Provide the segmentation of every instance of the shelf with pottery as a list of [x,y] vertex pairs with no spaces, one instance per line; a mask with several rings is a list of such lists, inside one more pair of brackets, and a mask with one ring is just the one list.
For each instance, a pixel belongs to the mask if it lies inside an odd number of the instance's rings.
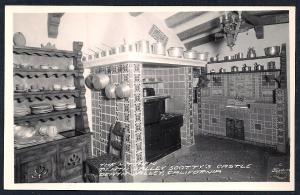
[[59,111],[54,111],[47,113],[35,114],[31,114],[23,116],[18,117],[14,117],[14,121],[16,124],[19,123],[29,122],[41,121],[46,122],[44,121],[50,120],[63,119],[67,117],[70,118],[73,116],[77,116],[81,114],[82,109],[80,108],[76,108],[74,109],[70,109]]
[[245,74],[258,73],[267,72],[265,73],[272,72],[278,72],[282,70],[279,69],[273,69],[269,70],[260,70],[244,71],[239,71],[223,72],[213,72],[202,74],[200,75],[216,75],[231,74]]
[[280,55],[275,55],[277,56],[259,56],[251,58],[244,58],[236,59],[226,60],[222,60],[213,62],[209,62],[206,64],[215,64],[222,63],[237,62],[249,61],[253,60],[252,61],[264,59],[271,59],[280,58]]
[[79,75],[79,71],[78,70],[74,70],[56,69],[29,69],[21,68],[23,69],[15,68],[14,71],[14,75],[19,76],[22,78],[29,77],[27,78],[31,78],[35,77],[38,78],[44,76],[47,78],[54,76],[57,77],[63,76],[66,77],[73,76],[75,77]]
[[139,62],[143,64],[143,65],[164,66],[181,66],[204,67],[207,63],[206,61],[196,60],[181,58],[172,57],[160,55],[144,53],[132,52],[125,52],[123,53],[117,54],[104,57],[102,57],[84,62],[84,67],[86,68],[90,68],[102,66],[106,66],[111,64],[115,64],[127,62]]
[[[13,51],[16,61],[14,64],[14,82],[16,86],[14,93],[14,101],[15,105],[14,112],[15,115],[14,120],[15,128],[24,129],[20,135],[14,128],[15,148],[15,183],[62,182],[83,175],[83,163],[87,157],[91,155],[90,142],[91,137],[86,110],[85,90],[83,72],[83,66],[81,60],[81,54],[82,42],[73,42],[73,51],[21,46],[14,46]],[[42,101],[43,106],[36,106],[34,111],[33,107],[24,100],[29,100],[29,102]],[[41,133],[39,126],[44,126],[49,127],[45,135]],[[24,64],[29,60],[27,55],[31,55],[30,58],[36,65]],[[60,64],[62,62],[71,61],[72,65]],[[64,123],[71,124],[67,127],[61,128]],[[67,132],[68,128],[73,129],[71,135]],[[33,129],[32,131],[25,131],[26,127]],[[49,108],[42,108],[46,103]],[[54,83],[58,77],[66,77],[59,79]],[[30,89],[26,89],[27,85],[32,87]],[[40,56],[52,58],[46,58],[38,58]],[[39,64],[48,64],[46,65],[37,65]]]
[[54,49],[42,48],[33,47],[21,46],[14,46],[13,49],[13,53],[23,55],[21,54],[28,55],[44,56],[53,57],[57,57],[72,58],[76,56],[76,55],[74,52],[70,51]]
[[35,99],[42,101],[43,100],[47,99],[52,100],[56,98],[59,99],[66,98],[68,99],[72,97],[77,98],[80,96],[80,90],[47,90],[43,91],[35,91],[15,92],[14,95],[14,99],[18,101],[19,102],[21,102],[27,99],[31,101],[32,101]]

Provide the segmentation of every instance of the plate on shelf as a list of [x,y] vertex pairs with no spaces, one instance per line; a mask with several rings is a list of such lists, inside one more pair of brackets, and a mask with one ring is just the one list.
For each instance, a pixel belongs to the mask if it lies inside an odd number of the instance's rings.
[[33,109],[48,109],[53,107],[49,104],[47,103],[42,103],[40,104],[32,104],[30,107]]
[[25,89],[15,89],[15,92],[19,93],[23,92],[27,92],[29,90]]
[[41,90],[39,89],[29,89],[30,92],[39,92]]

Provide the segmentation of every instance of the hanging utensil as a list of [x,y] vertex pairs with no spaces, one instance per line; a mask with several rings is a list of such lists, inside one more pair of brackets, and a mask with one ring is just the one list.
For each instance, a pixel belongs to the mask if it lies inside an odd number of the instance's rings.
[[129,82],[124,81],[123,78],[123,71],[122,69],[121,74],[122,83],[117,86],[116,89],[116,95],[120,98],[127,98],[129,97],[131,93],[131,89],[128,83]]
[[[106,96],[108,99],[112,99],[116,98],[116,88],[115,84],[113,84],[110,78],[110,83],[111,84],[108,84],[105,88],[105,92]],[[110,77],[111,78],[112,78],[112,73],[110,72],[111,73]]]

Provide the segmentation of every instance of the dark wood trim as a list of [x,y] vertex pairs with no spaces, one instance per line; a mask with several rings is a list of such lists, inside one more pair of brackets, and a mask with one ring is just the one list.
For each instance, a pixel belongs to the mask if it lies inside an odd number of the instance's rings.
[[179,33],[177,35],[181,41],[183,41],[194,36],[208,32],[214,29],[218,28],[220,23],[219,18],[215,18],[207,22],[201,24],[189,29]]
[[244,11],[243,13],[242,11],[242,16],[244,19],[244,20],[248,22],[254,26],[261,26],[262,21],[259,16],[252,15],[251,12]]
[[197,12],[180,12],[173,15],[165,19],[165,21],[166,25],[170,28],[173,28],[188,21],[193,19],[207,12],[208,11],[201,11]]
[[260,23],[263,25],[272,25],[276,24],[289,23],[289,14],[287,13],[282,13],[284,14],[272,15],[268,15],[262,16],[260,17],[262,22]]
[[76,56],[76,54],[74,52],[70,51],[54,49],[41,48],[35,47],[22,47],[14,46],[13,51],[14,54],[22,54],[33,55],[44,56],[53,57],[51,56],[60,57],[71,58]]
[[60,22],[61,17],[65,14],[63,13],[48,13],[48,25],[47,23],[48,29],[48,37],[51,38],[57,38],[58,33],[58,29]]
[[210,34],[210,35],[196,39],[192,41],[188,42],[184,44],[185,46],[188,50],[199,45],[205,44],[210,42],[223,39],[224,38],[217,38],[216,39],[215,34]]

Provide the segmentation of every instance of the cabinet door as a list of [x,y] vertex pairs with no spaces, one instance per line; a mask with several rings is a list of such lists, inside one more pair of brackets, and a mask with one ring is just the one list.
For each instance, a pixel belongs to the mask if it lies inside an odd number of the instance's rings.
[[145,142],[146,152],[146,159],[147,161],[151,161],[157,158],[161,153],[162,146],[163,142],[163,138],[161,133],[161,129],[159,125],[150,125],[145,127],[145,134],[146,140],[145,138],[146,144]]
[[59,155],[59,162],[58,166],[59,180],[63,181],[79,176],[83,174],[83,162],[85,161],[87,153],[87,146],[85,142],[77,143],[72,142],[68,147],[66,147],[60,148]]
[[237,139],[244,140],[244,124],[243,120],[235,120],[235,136]]
[[19,157],[20,161],[20,169],[15,171],[20,171],[18,182],[25,183],[34,183],[39,182],[43,183],[56,182],[56,149],[54,148],[50,148],[47,152],[46,148],[42,148],[39,150],[32,151],[25,153],[24,153]]
[[234,119],[226,118],[226,136],[232,138],[236,137],[235,136],[235,121]]

